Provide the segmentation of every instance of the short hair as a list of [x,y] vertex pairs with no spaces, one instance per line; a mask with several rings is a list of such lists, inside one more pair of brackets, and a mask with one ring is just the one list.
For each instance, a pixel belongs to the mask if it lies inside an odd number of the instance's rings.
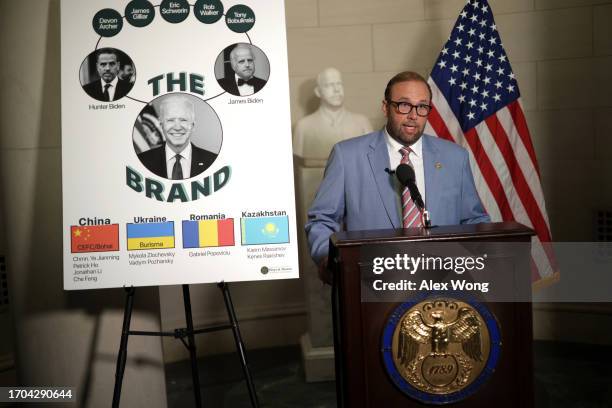
[[385,89],[384,95],[385,101],[390,101],[391,95],[391,89],[396,83],[412,81],[422,82],[426,85],[429,92],[430,100],[432,99],[432,91],[430,86],[426,80],[419,74],[415,72],[411,71],[405,71],[397,74],[390,79]]
[[341,72],[337,69],[332,67],[328,67],[319,72],[316,78],[316,80],[317,86],[321,86],[322,79],[324,74],[331,72],[337,73],[341,78],[342,76]]
[[105,54],[110,54],[114,55],[117,61],[119,61],[119,56],[117,52],[114,48],[110,48],[106,47],[108,48],[102,48],[96,51],[95,56],[95,60],[97,64],[100,55]]
[[230,55],[230,60],[233,60],[235,55],[235,52],[239,49],[244,49],[248,50],[251,54],[254,60],[255,58],[255,57],[251,47],[247,44],[238,44],[231,50]]
[[176,94],[174,95],[169,95],[163,98],[160,103],[159,108],[159,117],[164,119],[164,106],[172,102],[176,102],[181,103],[188,108],[192,119],[195,123],[195,106],[189,97],[185,96],[181,94]]

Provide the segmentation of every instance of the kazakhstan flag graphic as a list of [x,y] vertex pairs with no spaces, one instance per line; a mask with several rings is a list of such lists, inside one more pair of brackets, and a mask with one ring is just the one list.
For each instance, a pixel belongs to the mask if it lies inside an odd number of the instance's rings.
[[276,217],[267,217],[245,218],[241,218],[241,227],[242,245],[278,244],[289,243],[289,225],[287,216],[278,216]]

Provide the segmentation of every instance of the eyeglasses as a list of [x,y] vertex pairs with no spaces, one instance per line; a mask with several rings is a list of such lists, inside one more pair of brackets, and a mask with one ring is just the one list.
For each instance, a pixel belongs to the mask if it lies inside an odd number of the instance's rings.
[[415,107],[417,115],[423,117],[427,116],[430,112],[432,107],[430,105],[424,104],[414,105],[408,102],[402,101],[396,101],[388,100],[387,103],[393,105],[398,113],[403,114],[410,114]]

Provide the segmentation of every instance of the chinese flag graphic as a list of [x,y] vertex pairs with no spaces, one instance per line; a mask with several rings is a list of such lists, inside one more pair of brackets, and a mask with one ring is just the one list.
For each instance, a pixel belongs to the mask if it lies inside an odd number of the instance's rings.
[[71,226],[71,253],[97,252],[119,251],[119,224],[113,224],[111,225],[81,226]]

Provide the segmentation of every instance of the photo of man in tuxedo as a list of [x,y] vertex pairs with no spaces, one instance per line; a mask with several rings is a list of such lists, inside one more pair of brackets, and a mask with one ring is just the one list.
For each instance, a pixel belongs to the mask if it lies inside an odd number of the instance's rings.
[[[225,70],[225,76],[221,78],[217,77],[218,82],[225,91],[236,96],[250,96],[260,91],[267,84],[267,79],[265,79],[255,76],[257,65],[262,64],[269,73],[269,67],[267,67],[267,59],[259,49],[257,49],[264,57],[265,61],[256,61],[256,58],[253,45],[244,43],[240,43],[236,45],[228,47],[222,54],[227,54],[229,48],[229,62],[232,70]],[[267,72],[264,76],[267,78]]]
[[192,142],[193,131],[196,123],[196,110],[194,104],[188,95],[182,94],[171,94],[163,96],[159,105],[159,122],[165,141],[159,146],[138,154],[138,157],[144,166],[159,177],[175,180],[181,180],[197,176],[209,167],[216,160],[217,154],[197,146]]
[[[103,48],[95,51],[95,69],[96,73],[93,75],[94,79],[84,85],[83,88],[87,94],[98,101],[109,102],[118,100],[128,94],[134,85],[132,81],[121,79],[119,75],[121,68],[121,61],[118,50],[111,48]],[[131,67],[133,72],[133,64],[131,60],[123,62]],[[82,64],[81,70],[86,69],[86,64]],[[82,78],[88,74],[81,72]]]

